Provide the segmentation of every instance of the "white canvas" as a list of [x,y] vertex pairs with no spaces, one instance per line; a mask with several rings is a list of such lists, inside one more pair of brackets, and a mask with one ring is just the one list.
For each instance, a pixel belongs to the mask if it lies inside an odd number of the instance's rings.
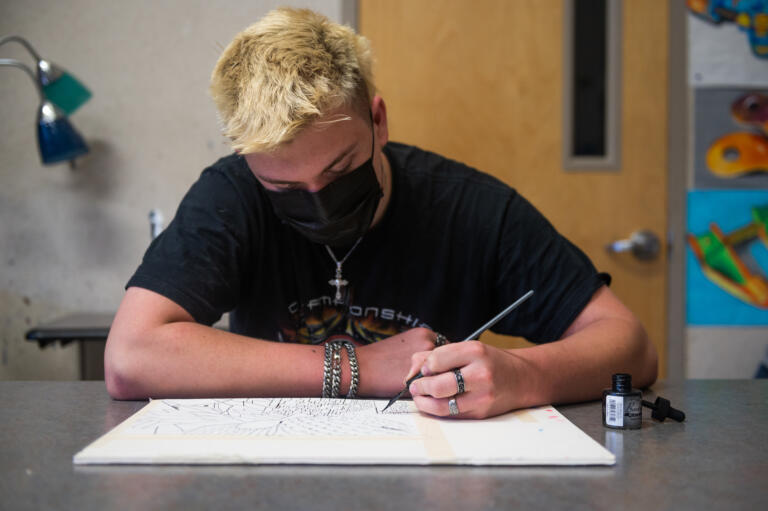
[[615,465],[615,456],[574,425],[551,406],[521,410],[485,420],[462,420],[437,418],[419,412],[412,401],[402,400],[382,414],[387,401],[307,398],[176,399],[154,400],[135,414],[74,456],[74,464],[380,464],[535,465]]

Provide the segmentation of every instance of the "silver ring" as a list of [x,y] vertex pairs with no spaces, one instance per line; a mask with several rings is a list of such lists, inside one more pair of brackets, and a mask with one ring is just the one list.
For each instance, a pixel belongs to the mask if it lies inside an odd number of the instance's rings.
[[436,333],[436,338],[434,342],[435,347],[443,346],[444,345],[448,344],[448,340],[447,339],[444,335],[440,333]]
[[465,392],[465,384],[463,376],[460,371],[459,369],[454,369],[453,372],[456,380],[457,386],[457,395],[462,394]]
[[448,404],[449,408],[449,412],[451,416],[454,416],[459,414],[459,410],[457,404],[455,396],[454,398],[449,399]]

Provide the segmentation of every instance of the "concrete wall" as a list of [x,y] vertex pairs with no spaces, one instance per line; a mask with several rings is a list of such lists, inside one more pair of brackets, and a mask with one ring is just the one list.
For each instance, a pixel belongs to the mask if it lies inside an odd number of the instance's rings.
[[[151,208],[160,208],[169,222],[181,197],[207,164],[230,151],[218,130],[215,109],[206,92],[210,73],[222,49],[236,33],[277,5],[308,6],[338,20],[353,22],[354,2],[341,0],[273,1],[138,0],[127,2],[112,0],[14,0],[3,2],[0,18],[0,35],[18,34],[30,40],[42,56],[66,68],[90,87],[94,97],[70,118],[92,148],[73,170],[66,164],[44,167],[38,157],[35,126],[38,96],[26,74],[11,68],[0,68],[0,334],[0,379],[74,379],[79,375],[77,345],[41,349],[23,338],[28,327],[71,312],[117,310],[125,283],[138,264],[150,239],[147,215]],[[32,59],[15,43],[0,47],[0,57],[20,59],[32,65]]]

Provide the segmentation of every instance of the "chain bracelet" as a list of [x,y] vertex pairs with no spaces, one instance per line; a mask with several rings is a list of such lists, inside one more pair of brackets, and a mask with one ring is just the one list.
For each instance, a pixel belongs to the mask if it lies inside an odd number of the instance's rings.
[[359,385],[359,365],[356,356],[354,344],[345,340],[344,345],[347,350],[350,367],[350,386],[346,398],[355,398],[356,396]]
[[332,368],[332,377],[331,398],[337,398],[339,394],[341,379],[341,353],[342,347],[341,343],[334,342],[333,345]]
[[331,397],[332,378],[331,367],[332,351],[332,347],[329,342],[325,346],[325,352],[324,365],[323,380],[322,397],[327,398]]
[[325,343],[325,351],[322,396],[324,398],[335,398],[339,397],[341,382],[341,352],[345,347],[347,352],[350,366],[350,386],[345,398],[352,398],[356,397],[359,386],[359,366],[355,351],[355,347],[352,342],[344,340],[337,340]]

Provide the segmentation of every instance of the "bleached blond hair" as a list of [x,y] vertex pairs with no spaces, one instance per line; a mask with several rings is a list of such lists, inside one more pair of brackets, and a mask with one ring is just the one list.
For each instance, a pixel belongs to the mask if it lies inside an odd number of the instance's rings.
[[[212,73],[210,92],[219,112],[223,132],[231,141],[232,148],[241,153],[266,152],[292,140],[298,132],[338,108],[346,106],[368,110],[375,91],[372,74],[372,55],[369,41],[349,28],[331,21],[326,17],[307,9],[280,8],[270,12],[257,22],[239,33],[223,52]],[[332,122],[349,118],[340,116],[334,119],[323,119]]]

